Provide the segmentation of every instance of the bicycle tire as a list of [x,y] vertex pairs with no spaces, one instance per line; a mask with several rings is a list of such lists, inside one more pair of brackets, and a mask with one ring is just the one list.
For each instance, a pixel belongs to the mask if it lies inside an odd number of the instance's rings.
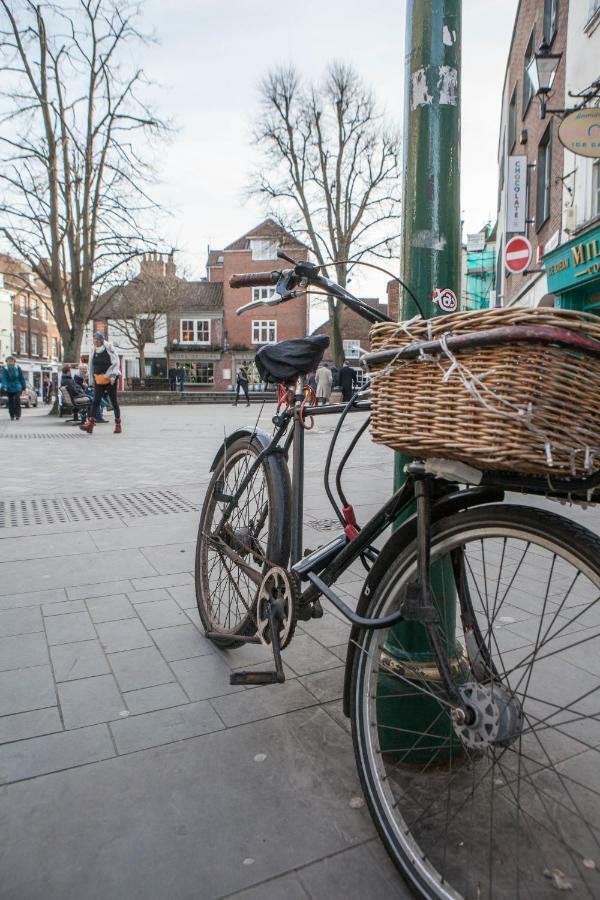
[[[223,574],[215,579],[209,562],[211,521],[220,503],[220,512],[228,505],[216,497],[218,485],[223,483],[231,491],[235,486],[228,481],[237,466],[239,470],[236,476],[239,483],[263,448],[258,440],[249,435],[237,439],[225,448],[218,461],[207,489],[201,513],[196,544],[195,567],[196,599],[201,622],[213,643],[223,649],[232,649],[245,643],[240,639],[256,634],[256,620],[252,617],[256,606],[256,592],[249,578],[233,563],[215,551],[228,575],[228,606],[223,610],[223,601],[215,599],[215,589],[223,580]],[[290,498],[289,475],[285,461],[277,454],[263,459],[230,519],[238,529],[233,528],[233,544],[246,561],[254,561],[257,573],[265,574],[271,566],[286,567],[289,559],[290,547]],[[252,535],[252,504],[262,504],[261,515],[264,510],[263,494],[266,494],[267,518],[258,535]],[[235,604],[237,613],[232,622],[231,613],[231,587],[237,600]],[[215,613],[215,605],[221,610],[220,617]],[[248,539],[253,549],[248,549]]]
[[[600,669],[595,662],[600,635],[600,540],[586,528],[544,510],[505,505],[482,507],[453,515],[434,526],[432,533],[432,565],[458,549],[470,568],[479,542],[485,579],[498,568],[497,581],[505,593],[496,592],[488,644],[513,697],[522,704],[523,718],[520,735],[507,746],[468,751],[456,734],[438,725],[419,726],[409,703],[413,689],[420,704],[437,702],[437,719],[427,713],[430,723],[452,721],[442,691],[420,663],[394,672],[394,692],[385,696],[391,664],[387,657],[396,635],[390,631],[360,631],[352,671],[350,703],[353,742],[358,771],[368,808],[389,855],[414,890],[429,900],[537,897],[551,896],[560,883],[570,885],[572,897],[600,897],[600,813],[585,792],[588,784],[600,783],[600,726],[588,708],[589,697],[600,687]],[[385,615],[402,602],[402,591],[415,572],[416,545],[414,541],[392,560],[382,550],[368,608],[369,617]],[[524,612],[534,611],[532,617],[501,625],[495,608],[500,596],[500,610],[513,587]],[[559,739],[549,755],[541,754],[544,731]],[[527,652],[526,635],[532,622],[537,632],[535,653]],[[550,700],[529,693],[536,661],[543,665],[533,684],[536,693],[548,692]],[[530,657],[528,677],[524,691],[516,678]],[[561,705],[571,692],[592,691],[585,703],[580,697]],[[574,761],[577,750],[585,755],[584,777],[580,775]],[[479,598],[462,584],[458,586],[470,603],[479,605]],[[516,574],[506,582],[501,574],[505,558]],[[580,623],[584,612],[596,632],[591,638]],[[552,584],[570,584],[562,602]],[[472,678],[478,658],[466,660],[470,670],[461,677]],[[569,742],[574,755],[555,758]],[[531,774],[531,745],[540,768]],[[547,560],[550,577],[536,580]],[[512,551],[519,542],[527,549],[521,558]],[[546,662],[558,653],[563,653],[562,663]],[[488,835],[483,826],[483,810],[490,820]],[[491,597],[487,592],[480,597],[482,610]],[[431,685],[428,698],[422,697],[423,685]],[[593,736],[588,746],[583,734],[585,728]],[[532,871],[528,885],[522,881],[525,871]],[[513,831],[507,827],[511,809],[513,821]],[[510,621],[521,607],[511,607]],[[580,804],[590,820],[578,814]],[[491,549],[485,559],[484,540]],[[459,746],[452,760],[455,738]]]

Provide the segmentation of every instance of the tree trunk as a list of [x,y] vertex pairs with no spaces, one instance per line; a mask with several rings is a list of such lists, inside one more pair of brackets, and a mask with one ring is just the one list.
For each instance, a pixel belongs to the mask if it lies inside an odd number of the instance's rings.
[[139,355],[140,382],[140,385],[145,385],[145,346],[141,344],[138,349]]
[[74,324],[65,335],[61,332],[61,338],[63,345],[63,361],[69,363],[76,365],[80,363],[81,350],[81,346],[84,330],[84,324]]

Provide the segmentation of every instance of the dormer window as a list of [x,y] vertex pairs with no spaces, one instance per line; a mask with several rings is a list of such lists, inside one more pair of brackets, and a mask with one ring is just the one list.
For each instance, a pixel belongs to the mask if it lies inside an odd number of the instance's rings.
[[275,260],[277,257],[277,253],[278,245],[276,241],[264,239],[250,239],[249,242],[253,260]]

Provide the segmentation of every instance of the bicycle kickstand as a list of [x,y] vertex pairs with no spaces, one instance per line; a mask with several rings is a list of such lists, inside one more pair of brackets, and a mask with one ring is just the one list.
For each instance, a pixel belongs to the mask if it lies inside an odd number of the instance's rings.
[[275,665],[275,671],[241,671],[230,673],[230,685],[265,685],[285,682],[285,675],[282,662],[279,626],[282,619],[282,608],[279,600],[271,600],[269,604],[269,616],[272,647]]

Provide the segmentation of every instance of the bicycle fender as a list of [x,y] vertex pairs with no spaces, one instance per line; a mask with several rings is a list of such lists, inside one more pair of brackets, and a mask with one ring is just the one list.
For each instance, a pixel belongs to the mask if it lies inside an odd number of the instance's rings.
[[[385,544],[363,585],[356,609],[358,615],[365,616],[379,580],[406,546],[417,538],[417,520],[415,514],[407,520],[393,533]],[[454,513],[480,505],[502,501],[505,493],[499,489],[478,487],[448,494],[432,506],[432,524]],[[349,718],[350,712],[350,691],[357,639],[360,629],[352,625],[347,651],[344,682],[343,703],[344,714]]]
[[271,436],[264,431],[250,426],[247,426],[236,430],[226,437],[216,454],[210,468],[210,472],[214,471],[224,454],[225,450],[229,448],[235,441],[242,437],[253,436],[261,446],[262,449],[266,449],[272,440]]

